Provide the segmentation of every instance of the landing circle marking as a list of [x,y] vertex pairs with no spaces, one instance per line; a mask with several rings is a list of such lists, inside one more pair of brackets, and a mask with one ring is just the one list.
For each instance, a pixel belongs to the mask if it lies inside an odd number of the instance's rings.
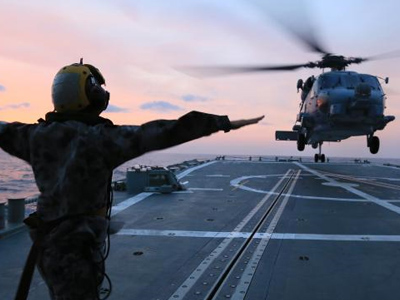
[[[230,181],[230,185],[236,188],[252,192],[264,194],[278,195],[278,193],[266,190],[254,188],[244,185],[249,182],[253,179],[266,179],[272,177],[282,177],[286,174],[272,174],[270,175],[256,175],[244,176],[236,178]],[[294,194],[291,194],[290,197],[306,199],[339,201],[365,202],[369,200],[357,198],[342,198],[330,197],[310,196]],[[353,186],[351,187],[358,186],[355,184],[349,184],[345,183],[341,184],[342,183],[333,184],[328,182],[324,182],[323,185],[333,186],[338,187]],[[314,176],[310,175],[302,174],[301,177],[308,176]],[[283,195],[286,196],[286,194]]]

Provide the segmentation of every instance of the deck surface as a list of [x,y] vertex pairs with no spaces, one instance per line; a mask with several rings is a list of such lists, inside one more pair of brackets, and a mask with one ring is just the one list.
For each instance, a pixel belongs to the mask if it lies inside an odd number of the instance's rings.
[[[109,299],[171,300],[180,299],[267,299],[271,300],[296,299],[318,300],[329,299],[400,299],[400,169],[369,164],[357,164],[281,162],[213,161],[194,168],[180,175],[180,180],[187,183],[188,190],[165,195],[145,193],[134,196],[117,192],[113,212],[113,227],[123,227],[111,237],[111,252],[107,262],[107,273],[112,281],[112,293]],[[12,299],[31,243],[25,230],[0,240],[0,299]],[[28,299],[48,299],[46,286],[36,271]]]

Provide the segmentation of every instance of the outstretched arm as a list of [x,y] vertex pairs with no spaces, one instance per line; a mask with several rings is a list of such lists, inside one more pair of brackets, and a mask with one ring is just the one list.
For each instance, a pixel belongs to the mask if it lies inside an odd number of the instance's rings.
[[203,137],[222,130],[226,132],[259,122],[263,117],[233,121],[231,122],[227,116],[221,116],[193,111],[175,120],[157,120],[146,123],[140,126],[116,126],[109,132],[111,139],[119,144],[118,150],[120,149],[117,162],[114,162],[118,165],[126,161],[150,151],[165,149],[174,146]]
[[9,123],[0,121],[0,148],[12,155],[29,162],[29,137],[28,133],[30,126],[26,124],[17,122]]
[[176,120],[172,121],[152,121],[141,126],[141,130],[143,131],[141,142],[143,153],[154,150],[164,149],[173,146],[177,145],[206,136],[219,131],[229,132],[231,130],[235,130],[245,126],[258,123],[264,116],[252,119],[244,119],[231,122],[227,116],[220,116],[193,111]]
[[232,131],[233,130],[238,129],[244,126],[245,126],[258,123],[258,122],[264,118],[264,115],[259,117],[251,119],[244,119],[233,121],[230,122]]

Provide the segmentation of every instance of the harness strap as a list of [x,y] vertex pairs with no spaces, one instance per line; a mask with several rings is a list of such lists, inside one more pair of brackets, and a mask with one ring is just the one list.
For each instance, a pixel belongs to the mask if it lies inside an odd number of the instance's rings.
[[25,300],[27,299],[31,283],[35,267],[40,249],[41,243],[45,235],[64,220],[67,218],[65,217],[61,218],[57,220],[49,222],[45,222],[39,218],[36,212],[35,212],[31,214],[23,221],[29,228],[37,230],[37,235],[30,249],[20,280],[15,298],[15,300]]
[[15,300],[26,300],[28,296],[29,290],[31,283],[39,250],[38,242],[38,238],[32,245],[24,267],[22,275],[20,280],[15,298]]

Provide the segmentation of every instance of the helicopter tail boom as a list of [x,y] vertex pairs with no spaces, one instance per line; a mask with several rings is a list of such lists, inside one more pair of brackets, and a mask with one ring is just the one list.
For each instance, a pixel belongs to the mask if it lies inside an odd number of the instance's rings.
[[275,134],[275,139],[279,141],[297,141],[298,139],[298,132],[296,131],[276,131]]

